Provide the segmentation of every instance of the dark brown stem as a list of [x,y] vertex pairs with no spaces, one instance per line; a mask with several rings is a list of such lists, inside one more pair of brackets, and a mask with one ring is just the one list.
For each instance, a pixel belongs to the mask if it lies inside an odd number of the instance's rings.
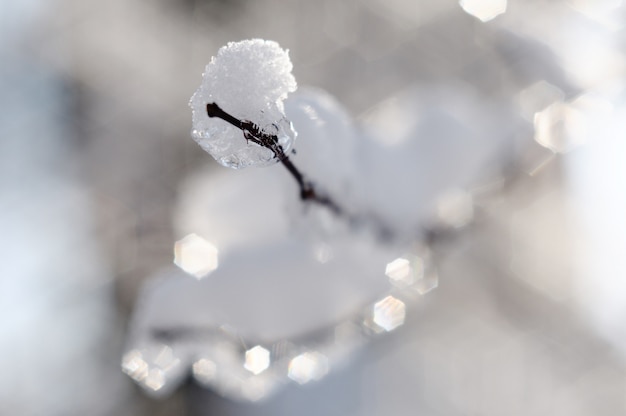
[[358,214],[350,213],[338,204],[328,195],[319,191],[293,163],[285,153],[276,135],[268,134],[264,132],[253,122],[246,120],[240,120],[225,111],[216,103],[207,103],[207,116],[219,118],[242,130],[245,139],[267,149],[271,150],[296,181],[300,190],[300,198],[304,201],[315,203],[330,209],[334,214],[345,219],[351,226],[356,228],[366,226],[370,226],[381,241],[392,241],[398,237],[391,226],[387,224],[378,215],[365,213]]
[[246,120],[240,120],[225,111],[216,103],[208,103],[206,107],[208,116],[219,118],[242,130],[245,139],[272,151],[277,158],[295,179],[300,189],[300,196],[303,201],[310,201],[325,206],[333,211],[336,215],[343,215],[343,210],[329,196],[321,194],[315,187],[293,163],[285,153],[278,141],[278,137],[264,132],[253,122]]

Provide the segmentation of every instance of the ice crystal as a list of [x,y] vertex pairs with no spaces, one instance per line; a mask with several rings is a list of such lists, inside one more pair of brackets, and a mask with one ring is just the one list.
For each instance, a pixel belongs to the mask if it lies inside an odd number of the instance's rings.
[[285,117],[283,101],[289,93],[296,90],[296,81],[291,73],[292,65],[286,50],[281,49],[276,42],[256,39],[232,42],[221,48],[205,69],[201,86],[196,90],[189,103],[193,113],[192,137],[202,148],[213,156],[222,165],[238,169],[254,165],[260,166],[272,164],[278,161],[278,155],[269,148],[261,146],[245,137],[242,130],[218,118],[212,118],[207,115],[207,104],[214,103],[228,113],[242,121],[249,121],[255,124],[261,132],[276,137],[278,144],[285,154],[291,149],[296,134],[289,120]]

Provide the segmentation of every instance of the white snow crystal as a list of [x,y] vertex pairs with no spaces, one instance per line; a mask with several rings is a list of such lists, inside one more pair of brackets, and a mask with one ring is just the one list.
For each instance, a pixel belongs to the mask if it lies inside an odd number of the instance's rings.
[[208,117],[206,107],[208,103],[215,103],[224,111],[239,119],[254,122],[264,133],[278,136],[278,142],[286,154],[292,147],[296,134],[284,113],[283,101],[289,93],[296,90],[296,81],[291,73],[292,65],[286,50],[281,49],[276,42],[257,39],[229,43],[218,51],[217,56],[213,57],[203,73],[203,81],[190,100],[193,121],[192,136],[198,144],[224,166],[235,168],[241,168],[253,165],[268,165],[279,161],[271,150],[247,140],[240,129],[217,117]]

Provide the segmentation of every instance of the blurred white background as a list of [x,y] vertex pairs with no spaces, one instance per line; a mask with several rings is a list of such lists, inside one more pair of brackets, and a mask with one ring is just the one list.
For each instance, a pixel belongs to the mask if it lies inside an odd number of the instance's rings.
[[[626,5],[620,0],[465,0],[461,2],[432,0],[291,1],[265,0],[113,0],[105,2],[66,0],[0,0],[0,224],[2,228],[0,278],[0,414],[39,415],[369,414],[480,415],[623,415],[626,411],[626,148]],[[483,213],[474,225],[438,247],[440,286],[421,300],[404,327],[368,347],[354,362],[315,385],[288,388],[261,404],[234,403],[189,382],[165,400],[148,399],[120,370],[126,328],[142,283],[172,261],[172,244],[183,236],[173,225],[180,223],[181,183],[199,171],[222,169],[189,138],[191,116],[187,103],[209,58],[226,42],[255,37],[272,39],[289,49],[298,83],[328,90],[361,123],[375,123],[377,114],[399,134],[419,128],[415,120],[428,112],[429,102],[394,108],[411,94],[421,97],[434,86],[452,91],[450,104],[468,88],[478,109],[494,109],[492,122],[501,127],[517,150],[501,161],[519,174],[513,184],[477,202]],[[448,109],[452,118],[474,117],[468,104]],[[455,168],[434,160],[433,179]],[[464,158],[454,147],[449,154]]]

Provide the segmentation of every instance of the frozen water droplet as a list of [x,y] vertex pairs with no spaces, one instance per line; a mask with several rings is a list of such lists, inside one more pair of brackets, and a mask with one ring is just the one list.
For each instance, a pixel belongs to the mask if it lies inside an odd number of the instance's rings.
[[275,135],[277,136],[279,132],[279,126],[275,123],[271,123],[273,124],[269,124],[263,128],[263,132],[270,135]]
[[296,90],[296,81],[291,73],[292,65],[287,52],[274,42],[255,39],[231,43],[221,48],[205,69],[202,83],[189,102],[192,111],[193,127],[191,135],[196,142],[222,165],[236,169],[251,166],[261,166],[275,163],[279,160],[274,152],[246,138],[242,130],[217,117],[207,116],[206,104],[215,103],[223,110],[237,119],[250,121],[258,126],[263,126],[262,131],[275,137],[285,154],[291,150],[296,134],[289,120],[285,118],[283,103],[288,94]]

